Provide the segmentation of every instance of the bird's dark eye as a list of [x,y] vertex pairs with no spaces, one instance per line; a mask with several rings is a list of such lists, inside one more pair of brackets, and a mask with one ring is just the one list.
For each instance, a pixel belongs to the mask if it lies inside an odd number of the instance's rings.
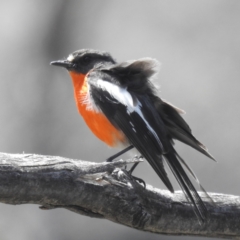
[[84,64],[88,64],[91,60],[91,57],[89,56],[85,56],[83,57],[81,62]]

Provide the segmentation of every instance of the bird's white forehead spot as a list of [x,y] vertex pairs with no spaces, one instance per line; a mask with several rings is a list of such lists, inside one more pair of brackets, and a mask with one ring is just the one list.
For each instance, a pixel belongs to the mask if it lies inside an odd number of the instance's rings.
[[75,57],[71,54],[70,54],[67,59],[67,60],[71,62],[74,58]]

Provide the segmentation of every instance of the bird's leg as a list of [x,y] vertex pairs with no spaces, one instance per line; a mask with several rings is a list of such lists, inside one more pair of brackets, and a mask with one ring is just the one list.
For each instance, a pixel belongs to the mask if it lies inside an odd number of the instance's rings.
[[[128,170],[129,174],[133,175],[132,174],[132,173],[139,163],[138,161],[136,164],[135,162],[129,171]],[[141,157],[142,156],[138,157],[140,160]]]
[[135,147],[132,145],[131,145],[126,148],[117,153],[106,159],[106,162],[111,162],[116,158],[128,151],[132,149],[133,148]]
[[[130,170],[128,172],[134,180],[139,182],[141,184],[142,183],[144,187],[145,188],[146,188],[146,184],[144,180],[140,178],[133,176],[132,173],[135,169],[139,163],[139,162],[135,163],[134,163]],[[144,158],[142,156],[138,156],[140,157],[136,157],[139,159]]]

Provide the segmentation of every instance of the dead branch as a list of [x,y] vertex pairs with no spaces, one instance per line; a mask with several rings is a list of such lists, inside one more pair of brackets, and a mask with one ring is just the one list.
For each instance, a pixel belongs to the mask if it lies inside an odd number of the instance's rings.
[[208,202],[204,195],[200,193],[206,204],[209,213],[207,222],[200,225],[194,214],[192,207],[186,200],[182,192],[178,191],[173,195],[169,191],[156,189],[149,185],[144,190],[144,187],[132,179],[128,172],[122,168],[127,164],[139,161],[138,159],[120,160],[110,163],[105,162],[101,163],[95,163],[52,156],[46,156],[31,154],[14,154],[0,153],[0,202],[8,204],[21,204],[32,203],[41,205],[40,209],[65,208],[80,214],[92,217],[103,218],[137,229],[156,233],[174,235],[185,235],[240,239],[240,197],[236,196],[213,193],[209,193],[215,203]]

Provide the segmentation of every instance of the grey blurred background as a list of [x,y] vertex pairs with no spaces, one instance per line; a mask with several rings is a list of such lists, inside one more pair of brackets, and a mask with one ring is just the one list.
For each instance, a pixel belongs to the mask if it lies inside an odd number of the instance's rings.
[[[156,58],[162,63],[157,82],[160,87],[160,96],[187,111],[185,118],[193,129],[193,133],[207,146],[219,162],[215,163],[188,147],[181,144],[176,144],[178,151],[195,171],[207,191],[240,195],[238,157],[240,137],[239,131],[240,101],[240,0],[203,0],[199,1],[183,0],[161,0],[141,1],[137,0],[67,1],[54,0],[44,1],[13,0],[9,1],[2,0],[0,4],[0,28],[1,32],[0,57],[1,66],[0,77],[0,151],[12,153],[30,153],[45,154],[97,161],[102,161],[115,152],[106,146],[93,136],[77,113],[74,101],[71,80],[66,71],[49,65],[50,61],[59,59],[78,49],[91,48],[109,51],[119,61],[149,56]],[[39,210],[37,205],[11,206],[0,203],[0,240],[16,239],[20,240],[57,239],[106,239],[177,239],[177,237],[169,237],[142,232],[112,223],[108,221],[88,218],[61,209],[48,211]],[[134,175],[143,176],[147,182],[157,187],[164,187],[147,163],[143,163],[136,171]],[[179,240],[187,237],[178,237]]]

